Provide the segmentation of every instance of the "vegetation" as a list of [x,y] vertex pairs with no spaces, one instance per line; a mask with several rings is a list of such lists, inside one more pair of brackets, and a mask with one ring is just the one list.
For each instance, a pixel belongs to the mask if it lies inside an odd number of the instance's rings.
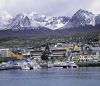
[[1,64],[4,60],[1,56],[0,58],[0,62]]
[[49,46],[47,43],[45,46],[45,49],[41,57],[41,59],[47,63],[48,63],[50,51]]
[[0,47],[12,47],[10,48],[15,47],[13,48],[20,47],[31,47],[47,43],[48,42],[52,43],[63,42],[78,42],[76,43],[80,42],[90,44],[92,45],[93,42],[98,43],[100,42],[100,36],[99,32],[100,34],[99,30],[98,32],[89,32],[81,33],[83,32],[79,33],[75,33],[67,35],[51,35],[45,36],[47,35],[41,35],[39,36],[35,35],[32,37],[28,37],[22,38],[24,37],[20,38],[22,37],[8,37],[0,38]]
[[44,54],[41,56],[41,59],[47,63],[49,59],[47,54],[42,53]]

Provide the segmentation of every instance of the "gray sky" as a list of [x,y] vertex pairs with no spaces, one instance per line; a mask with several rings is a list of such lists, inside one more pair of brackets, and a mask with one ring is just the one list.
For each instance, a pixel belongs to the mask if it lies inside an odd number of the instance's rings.
[[0,0],[0,11],[7,11],[9,14],[14,15],[21,13],[36,12],[49,16],[55,16],[59,15],[57,16],[63,15],[61,16],[65,15],[68,16],[72,16],[77,10],[81,8],[82,9],[84,9],[92,12],[96,14],[100,14],[100,0]]

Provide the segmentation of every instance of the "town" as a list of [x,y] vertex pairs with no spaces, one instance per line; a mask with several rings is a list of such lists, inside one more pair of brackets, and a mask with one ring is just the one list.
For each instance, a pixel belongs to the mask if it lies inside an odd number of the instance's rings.
[[40,45],[38,45],[33,47],[17,48],[1,48],[0,51],[0,70],[13,69],[37,69],[41,67],[49,67],[47,68],[56,67],[61,67],[65,68],[70,67],[81,67],[96,66],[100,66],[100,47],[98,43],[96,42],[92,43],[95,45],[93,46],[92,46],[88,44],[78,43],[72,42],[69,43],[62,41],[55,43],[47,43]]

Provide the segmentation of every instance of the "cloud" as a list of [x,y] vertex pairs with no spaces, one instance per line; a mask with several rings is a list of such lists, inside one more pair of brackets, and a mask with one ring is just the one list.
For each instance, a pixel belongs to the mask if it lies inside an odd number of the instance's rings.
[[100,0],[93,0],[95,1],[91,4],[90,9],[90,11],[94,12],[96,14],[100,14]]
[[5,0],[0,0],[0,10],[4,9],[5,5]]
[[100,0],[0,0],[0,10],[5,10],[12,14],[13,15],[15,15],[19,13],[27,12],[31,12],[33,11],[38,12],[38,13],[47,15],[52,16],[62,15],[71,16],[79,9],[81,8],[86,10],[91,11],[96,14],[100,13],[100,9],[99,11],[100,5]]

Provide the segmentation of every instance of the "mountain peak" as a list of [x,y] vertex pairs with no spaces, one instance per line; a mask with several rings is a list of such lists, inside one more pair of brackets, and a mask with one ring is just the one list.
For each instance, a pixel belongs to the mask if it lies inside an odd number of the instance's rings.
[[19,18],[25,17],[28,15],[25,13],[21,13],[17,15],[15,16],[17,17],[21,17]]
[[47,18],[46,17],[45,15],[42,15],[36,12],[30,12],[32,13],[28,14],[28,16],[30,19],[42,22],[43,21]]
[[81,9],[80,9],[76,12],[85,12],[87,10]]
[[72,22],[74,26],[76,26],[83,25],[81,26],[89,25],[93,25],[94,27],[95,23],[95,17],[93,13],[91,12],[86,11],[82,9],[79,9],[72,17]]
[[79,14],[79,13],[81,14],[86,13],[84,14],[88,14],[95,15],[93,13],[86,10],[80,9],[74,14]]

